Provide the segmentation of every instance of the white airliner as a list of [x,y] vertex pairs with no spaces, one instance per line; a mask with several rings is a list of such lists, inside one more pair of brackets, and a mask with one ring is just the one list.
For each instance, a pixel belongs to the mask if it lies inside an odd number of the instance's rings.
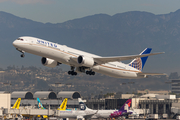
[[69,110],[71,111],[67,110],[58,110],[56,113],[57,116],[60,116],[60,118],[73,118],[79,120],[83,120],[85,118],[90,118],[88,117],[92,116],[97,113],[97,110],[81,111],[83,110]]
[[[95,75],[95,72],[104,74],[112,77],[121,78],[126,78],[130,79],[135,78],[146,78],[148,74],[149,75],[163,75],[165,74],[151,73],[142,73],[142,70],[146,61],[148,57],[149,56],[154,55],[161,54],[164,52],[156,53],[149,53],[151,52],[151,48],[147,48],[144,50],[138,55],[119,56],[111,57],[103,57],[92,54],[75,49],[65,46],[67,45],[62,45],[48,41],[33,37],[26,36],[20,37],[13,42],[13,46],[19,51],[22,53],[20,57],[24,57],[25,52],[40,56],[42,57],[41,61],[44,66],[51,67],[55,67],[62,63],[71,66],[71,70],[67,72],[69,73],[67,74],[73,75],[77,75],[77,71],[79,73],[85,73],[89,75]],[[120,61],[124,61],[122,60],[133,60],[129,64],[125,64]]]
[[79,104],[79,108],[80,110],[88,112],[91,111],[91,112],[94,111],[94,114],[87,116],[89,120],[90,119],[98,119],[103,118],[101,119],[106,118],[104,119],[110,118],[110,115],[117,110],[95,110],[88,108],[82,100],[81,98],[78,98]]
[[137,113],[135,111],[131,110],[129,110],[129,109],[131,105],[131,99],[127,100],[122,107],[118,110],[100,110],[96,111],[98,110],[93,110],[87,107],[84,102],[83,102],[81,98],[78,98],[79,104],[79,106],[80,110],[85,111],[93,111],[97,113],[87,116],[87,117],[91,119],[101,119],[99,118],[103,119],[112,118],[117,118],[130,115],[130,114],[133,115],[137,115]]

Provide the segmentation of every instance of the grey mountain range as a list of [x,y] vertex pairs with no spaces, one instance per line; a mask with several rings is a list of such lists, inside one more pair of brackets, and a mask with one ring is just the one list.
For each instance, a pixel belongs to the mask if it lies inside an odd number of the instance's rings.
[[112,16],[105,14],[98,14],[72,20],[61,23],[54,24],[50,23],[44,23],[38,22],[24,18],[19,17],[5,12],[0,11],[0,54],[1,58],[0,67],[6,67],[10,65],[21,66],[37,66],[42,67],[40,60],[42,58],[37,56],[29,54],[25,54],[25,58],[20,58],[20,53],[12,46],[12,42],[17,38],[21,36],[32,36],[65,45],[102,56],[116,56],[138,54],[147,47],[153,48],[153,52],[165,52],[165,54],[153,56],[149,57],[149,58],[144,69],[145,72],[155,72],[164,73],[179,72],[180,64],[179,65],[180,57],[180,10],[167,14],[156,15],[151,13],[145,12],[134,11],[116,14]]

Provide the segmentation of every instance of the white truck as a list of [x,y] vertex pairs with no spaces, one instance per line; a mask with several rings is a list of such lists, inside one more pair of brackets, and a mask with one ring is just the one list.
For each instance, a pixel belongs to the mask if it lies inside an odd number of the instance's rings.
[[162,117],[163,119],[167,119],[168,117],[168,115],[167,114],[163,114]]
[[145,119],[148,120],[157,120],[158,118],[158,114],[149,114],[147,118]]
[[180,115],[176,116],[176,120],[180,120],[180,116],[178,116]]

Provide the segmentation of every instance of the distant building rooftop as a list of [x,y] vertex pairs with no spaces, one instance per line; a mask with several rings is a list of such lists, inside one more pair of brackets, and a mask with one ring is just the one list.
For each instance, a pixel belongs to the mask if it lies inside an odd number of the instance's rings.
[[20,98],[25,99],[33,99],[33,95],[32,92],[26,91],[15,91],[11,93],[11,98],[14,99]]
[[146,94],[139,97],[144,98],[156,98],[156,95],[159,95],[157,94]]
[[143,90],[137,90],[137,93],[144,94],[161,94],[162,95],[169,94],[170,91],[151,91],[147,89]]
[[34,93],[34,98],[47,99],[57,99],[57,96],[55,92],[51,91],[38,91]]
[[[43,99],[62,99],[67,98],[73,100],[71,99],[76,99],[81,98],[81,96],[79,92],[75,91],[62,91],[57,94],[59,95],[56,95],[56,93],[52,91],[38,91],[33,94],[32,92],[26,91],[15,91],[11,93],[11,98],[14,99],[20,98],[25,99],[34,99],[38,98]],[[6,91],[0,91],[1,94],[6,93],[8,92]]]
[[59,98],[64,99],[62,98],[76,99],[81,98],[81,96],[79,92],[73,91],[62,91],[58,93],[57,98]]

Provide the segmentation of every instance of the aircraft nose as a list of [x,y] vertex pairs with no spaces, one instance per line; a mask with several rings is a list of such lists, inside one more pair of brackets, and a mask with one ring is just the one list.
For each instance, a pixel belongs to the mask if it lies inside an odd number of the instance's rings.
[[20,41],[16,40],[14,41],[12,42],[14,43],[12,43],[15,48],[17,48],[21,47]]
[[18,43],[16,39],[12,44],[14,45],[12,46],[17,46]]

